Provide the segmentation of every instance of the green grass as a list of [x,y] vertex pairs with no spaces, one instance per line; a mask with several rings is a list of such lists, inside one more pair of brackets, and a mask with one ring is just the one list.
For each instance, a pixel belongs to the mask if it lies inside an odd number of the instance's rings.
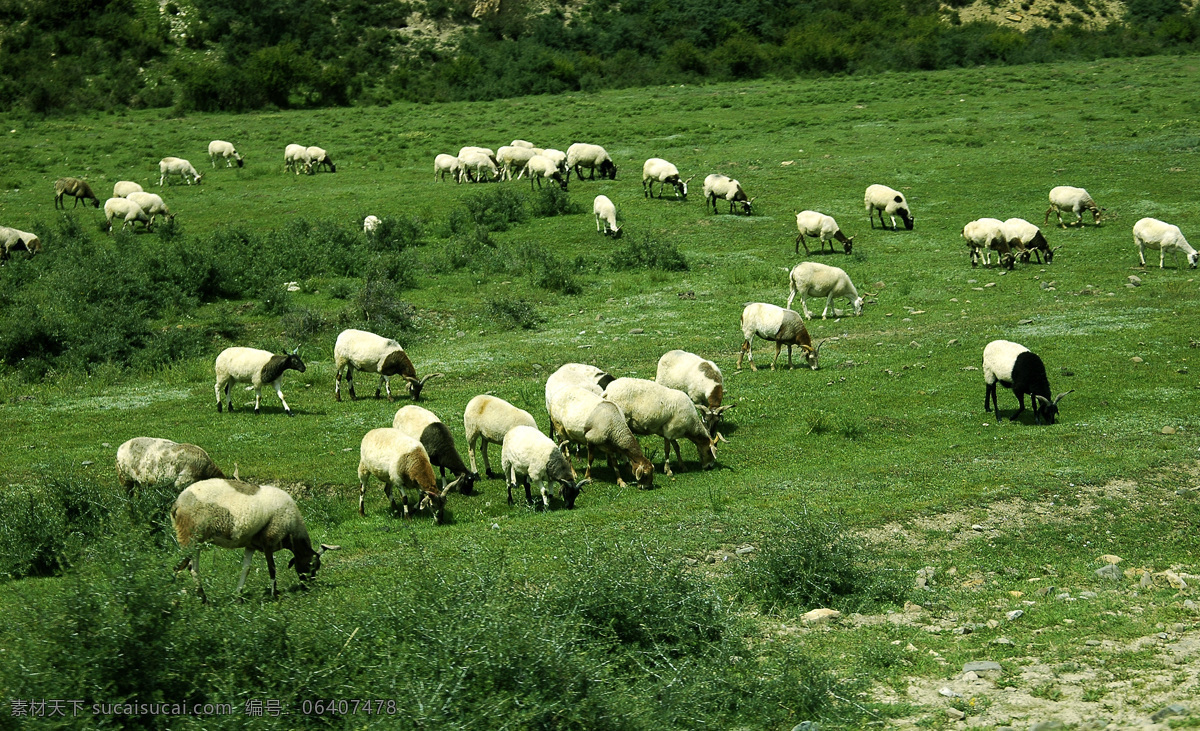
[[[150,112],[4,126],[2,223],[37,232],[54,231],[53,180],[84,175],[103,199],[117,180],[156,181],[158,157],[185,156],[206,174],[201,186],[172,185],[162,191],[185,243],[227,226],[264,233],[303,217],[359,238],[364,215],[420,218],[424,244],[404,249],[412,329],[396,333],[421,373],[444,372],[422,395],[461,440],[461,411],[471,396],[488,391],[532,412],[544,427],[543,380],[564,361],[593,362],[615,375],[652,378],[661,353],[680,347],[714,359],[725,372],[729,424],[715,471],[697,472],[694,447],[683,445],[689,469],[647,491],[620,489],[604,467],[570,512],[544,514],[506,505],[502,481],[485,481],[476,496],[450,496],[448,526],[389,516],[378,482],[368,488],[366,519],[355,515],[357,448],[366,430],[387,424],[405,400],[333,402],[331,354],[339,313],[358,304],[363,279],[312,271],[279,312],[236,300],[181,307],[154,326],[211,333],[196,356],[148,371],[99,366],[27,383],[16,366],[0,373],[0,450],[9,500],[38,499],[55,517],[45,523],[57,575],[0,583],[8,668],[56,669],[58,679],[0,671],[0,696],[85,697],[100,701],[153,692],[242,704],[249,696],[398,698],[420,722],[466,727],[492,710],[514,727],[790,727],[811,717],[830,727],[858,728],[865,714],[895,714],[853,691],[945,675],[972,659],[1068,661],[1085,637],[1126,642],[1188,617],[1171,591],[1155,588],[1141,613],[1093,575],[1098,554],[1118,553],[1128,565],[1196,571],[1198,501],[1174,493],[1194,487],[1198,435],[1196,349],[1199,291],[1194,270],[1138,266],[1129,229],[1146,214],[1198,231],[1194,56],[786,82],[644,89],[467,104],[166,118]],[[294,488],[315,540],[341,544],[307,595],[284,570],[280,602],[266,600],[262,558],[248,581],[248,603],[229,606],[241,555],[210,550],[202,568],[215,608],[194,608],[185,577],[169,578],[180,554],[163,532],[143,536],[146,512],[124,510],[111,466],[117,445],[142,434],[196,443],[244,479]],[[735,572],[704,557],[775,536],[771,529],[807,512],[861,532],[895,523],[922,540],[883,543],[855,555],[912,583],[923,565],[957,573],[910,598],[942,617],[982,623],[1035,598],[1021,622],[959,636],[884,626],[773,634],[812,607],[741,593]],[[575,139],[604,143],[619,167],[618,181],[570,183],[581,213],[518,220],[480,240],[447,237],[453,214],[482,192],[525,191],[524,181],[479,187],[430,183],[433,156],[471,143],[496,147],[518,137],[564,150]],[[818,258],[845,269],[873,301],[861,316],[808,322],[814,339],[839,338],[822,349],[822,370],[734,371],[745,302],[785,302],[798,209],[830,213],[855,240],[855,255]],[[1053,264],[972,270],[959,230],[975,217],[1023,217],[1040,225],[1051,186],[1083,185],[1110,215],[1099,227],[1044,228],[1058,254]],[[980,350],[996,337],[1021,341],[1044,358],[1055,392],[1071,389],[1057,425],[1012,424],[981,412]],[[276,348],[300,342],[309,370],[283,378],[296,419],[286,419],[272,394],[256,418],[239,390],[234,414],[215,414],[210,361],[230,343]],[[686,203],[642,198],[639,165],[652,155],[673,161],[685,175],[727,172],[757,198],[754,217],[704,214],[698,184]],[[220,657],[213,673],[115,689],[86,662],[120,646],[112,637],[142,638],[148,657]],[[917,221],[913,232],[872,230],[863,219],[862,190],[877,181],[905,191]],[[282,148],[291,141],[326,147],[339,172],[297,177],[282,172]],[[106,519],[74,525],[70,505],[44,492],[66,480],[109,507]],[[640,640],[618,630],[639,620],[617,600],[644,601],[661,570],[666,597]],[[616,268],[609,257],[623,249],[654,262],[654,242],[676,248],[688,268]],[[616,201],[626,239],[598,237],[588,204],[600,192]],[[74,669],[49,650],[70,656],[69,626],[67,607],[99,617]],[[154,235],[106,238],[91,208],[68,213],[100,247],[159,245]],[[204,151],[210,139],[231,139],[248,161],[243,170],[209,169]],[[1097,599],[1064,604],[1033,596],[1033,576]],[[240,654],[276,658],[250,690],[238,686]],[[138,607],[112,604],[126,594],[162,610],[171,627],[141,626]],[[1003,502],[1046,507],[1017,525],[988,515]],[[960,532],[918,528],[920,521],[958,510],[970,516]],[[796,694],[794,670],[822,689],[826,671],[843,684],[812,696]],[[489,692],[454,695],[460,661]],[[1138,490],[1102,492],[1115,479],[1136,480]],[[1060,692],[1058,682],[1033,688],[1042,700]],[[530,268],[510,267],[511,252],[525,252]],[[991,520],[997,532],[973,534],[969,525]],[[468,266],[444,266],[456,245]],[[759,366],[769,363],[772,347],[757,342]],[[200,630],[232,637],[216,649]],[[660,461],[662,442],[646,438],[643,446]],[[1003,415],[1016,408],[1009,392],[1000,394]],[[868,610],[901,609],[896,596]],[[556,667],[567,674],[535,692]],[[508,664],[487,669],[488,649]],[[572,716],[553,694],[576,700]],[[777,715],[755,715],[766,698]]]

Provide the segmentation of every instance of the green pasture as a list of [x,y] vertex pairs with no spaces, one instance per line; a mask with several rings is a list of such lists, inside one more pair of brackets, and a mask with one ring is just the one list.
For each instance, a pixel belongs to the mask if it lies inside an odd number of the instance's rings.
[[[0,697],[146,697],[145,687],[71,656],[70,631],[86,636],[79,657],[107,656],[99,636],[142,642],[149,657],[224,659],[212,673],[185,673],[155,691],[241,704],[253,696],[403,698],[411,726],[522,728],[790,728],[804,719],[846,729],[921,710],[877,704],[869,689],[955,671],[968,659],[1009,659],[1032,652],[989,645],[997,631],[933,637],[901,625],[774,634],[817,604],[768,600],[745,574],[755,562],[797,540],[795,527],[835,521],[849,536],[896,523],[922,539],[856,548],[866,570],[899,588],[869,596],[864,583],[834,602],[839,609],[879,614],[913,602],[980,623],[1050,566],[1058,586],[1098,590],[1098,555],[1119,554],[1129,566],[1197,571],[1197,488],[1200,284],[1182,260],[1140,268],[1130,229],[1141,216],[1160,217],[1199,239],[1200,58],[1176,57],[729,85],[666,87],[473,103],[173,117],[154,110],[46,122],[6,118],[0,131],[0,224],[41,233],[47,250],[8,262],[30,280],[71,241],[60,218],[73,219],[96,252],[184,245],[232,230],[262,235],[307,220],[360,240],[364,215],[417,220],[421,242],[402,252],[411,325],[397,336],[422,374],[440,371],[421,398],[461,440],[463,407],[476,393],[494,393],[531,412],[545,428],[544,378],[565,362],[590,362],[617,376],[653,377],[660,354],[677,347],[711,358],[724,370],[728,414],[716,470],[699,471],[693,445],[681,444],[688,468],[644,491],[620,489],[602,464],[572,512],[508,506],[502,480],[485,480],[476,495],[449,497],[447,526],[390,515],[379,482],[369,484],[365,519],[356,515],[358,442],[408,401],[398,384],[395,403],[370,398],[375,380],[358,376],[359,401],[334,402],[332,352],[339,322],[367,278],[315,270],[293,277],[255,268],[265,290],[302,287],[273,308],[258,299],[190,301],[156,314],[153,330],[195,332],[201,354],[142,369],[101,363],[31,377],[17,362],[0,365],[0,453],[8,510],[0,519],[8,546],[29,545],[25,521],[66,486],[87,505],[104,505],[90,530],[71,501],[43,574],[1,582]],[[171,569],[181,555],[161,523],[170,495],[126,501],[111,468],[118,444],[137,435],[201,444],[226,472],[293,490],[315,541],[340,544],[307,594],[280,561],[282,599],[270,601],[261,556],[248,578],[245,604],[230,603],[241,554],[209,550],[201,567],[214,607],[200,608]],[[531,197],[526,180],[484,185],[432,183],[433,156],[470,144],[497,148],[515,138],[565,150],[574,140],[604,144],[619,167],[616,181],[570,181],[576,214],[526,218],[467,251],[447,223],[473,198],[508,189]],[[823,346],[820,371],[768,369],[774,346],[755,342],[756,372],[735,369],[744,304],[786,301],[798,210],[830,213],[854,240],[854,253],[809,257],[845,269],[868,301],[861,317],[814,318],[807,327]],[[1053,185],[1084,186],[1107,213],[1099,226],[1042,227],[1057,254],[1053,263],[972,269],[959,231],[970,219],[1022,217],[1041,226]],[[1054,392],[1069,391],[1055,426],[1013,423],[982,411],[981,350],[997,337],[1021,342],[1044,359]],[[100,210],[53,210],[53,181],[65,175],[85,177],[103,201],[119,179],[159,192],[176,214],[175,235],[102,233]],[[255,417],[252,392],[236,391],[234,413],[216,414],[211,360],[228,345],[300,349],[309,369],[283,377],[284,394],[297,416],[288,420],[272,392]],[[1025,607],[1034,620],[1003,632],[1021,644],[1047,626],[1045,655],[1059,658],[1071,636],[1133,638],[1185,617],[1176,593],[1164,590],[1154,607],[1118,622],[1072,605]],[[594,596],[631,596],[642,590],[682,602],[655,615],[685,622],[701,597],[728,634],[642,641],[600,631],[607,657],[563,628],[593,609],[614,627],[652,621],[633,609],[619,613]],[[914,526],[951,511],[990,525],[989,506],[1016,502],[1064,507],[1063,515],[946,544],[943,533]],[[905,192],[916,220],[914,231],[872,229],[862,206],[863,189],[878,182]],[[687,201],[644,199],[639,174],[646,157],[666,157],[692,180]],[[705,212],[701,180],[712,171],[736,177],[755,200],[752,217]],[[504,264],[513,252],[563,261],[582,291],[565,295]],[[631,244],[683,253],[687,270],[621,269],[612,254]],[[327,148],[338,172],[296,176],[283,171],[283,147],[294,142]],[[158,187],[158,158],[187,157],[205,175],[201,184]],[[597,235],[590,203],[601,192],[616,202],[626,236],[618,241]],[[922,566],[988,577],[971,588],[949,580],[927,592],[910,589]],[[210,168],[205,147],[211,139],[232,140],[247,161],[243,169]],[[247,687],[237,684],[239,652],[283,658]],[[934,645],[950,665],[892,655],[915,634]],[[157,606],[159,629],[140,623],[138,607],[112,605],[121,591]],[[497,304],[515,300],[537,320],[528,330],[497,316]],[[223,651],[179,627],[230,633]],[[473,664],[491,648],[509,664],[483,673]],[[756,552],[712,565],[705,558],[750,544]],[[1145,484],[1147,493],[1103,491],[1117,479]],[[648,457],[661,463],[662,440],[642,438]],[[556,667],[571,675],[532,693]],[[476,683],[466,693],[453,677],[459,666]],[[69,630],[72,609],[98,618]],[[1005,418],[1017,405],[1006,390],[998,397]],[[325,718],[355,728],[379,719]],[[424,596],[438,621],[415,611]],[[144,726],[189,724],[142,717]]]

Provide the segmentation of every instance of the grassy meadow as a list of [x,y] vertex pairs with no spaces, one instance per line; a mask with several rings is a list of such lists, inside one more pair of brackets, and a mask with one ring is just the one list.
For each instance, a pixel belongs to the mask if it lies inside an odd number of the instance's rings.
[[[36,698],[232,703],[238,715],[192,718],[91,716],[94,725],[235,727],[248,700],[279,699],[292,716],[259,718],[262,724],[361,727],[389,721],[430,728],[788,728],[810,719],[829,729],[891,724],[954,725],[947,706],[982,724],[1143,720],[1164,704],[1197,694],[1198,651],[1180,649],[1165,667],[1158,647],[1196,633],[1190,590],[1133,572],[1114,582],[1096,577],[1103,553],[1122,557],[1119,568],[1198,575],[1200,284],[1182,260],[1140,268],[1130,229],[1144,215],[1199,231],[1200,58],[1176,57],[730,85],[664,87],[477,103],[174,117],[144,111],[52,121],[5,119],[0,134],[0,224],[40,233],[46,251],[6,262],[6,275],[27,286],[68,253],[87,277],[108,277],[107,264],[191,248],[248,262],[240,297],[182,298],[154,311],[153,330],[186,340],[185,356],[147,365],[0,370],[0,539],[9,558],[0,587],[0,695],[7,701]],[[590,362],[617,376],[653,377],[660,354],[677,347],[711,358],[724,370],[728,411],[716,470],[699,472],[695,447],[681,444],[687,468],[645,490],[621,489],[602,465],[572,511],[507,506],[503,481],[488,479],[474,496],[451,495],[448,526],[390,515],[378,481],[368,486],[366,518],[356,515],[358,442],[408,400],[333,401],[332,346],[341,326],[373,326],[362,292],[376,276],[396,282],[397,337],[421,374],[441,372],[421,398],[461,440],[463,407],[476,393],[493,393],[531,412],[545,428],[544,378],[565,362]],[[242,605],[231,601],[242,554],[210,549],[201,567],[212,606],[198,605],[164,515],[173,495],[153,490],[127,499],[111,468],[118,444],[139,435],[200,444],[226,472],[293,491],[315,541],[340,544],[307,592],[280,560],[280,599],[267,597],[265,560],[256,557]],[[794,213],[809,208],[835,216],[855,253],[809,257],[845,269],[868,301],[862,316],[809,320],[822,369],[767,370],[774,346],[755,342],[757,372],[735,370],[744,304],[787,300],[787,271],[796,264]],[[570,181],[575,214],[531,216],[525,205],[565,206],[521,181],[474,186],[431,182],[433,156],[467,145],[499,147],[517,137],[564,150],[573,140],[604,144],[618,165],[617,181]],[[1084,186],[1107,214],[1099,226],[1042,227],[1057,254],[1053,263],[972,269],[959,231],[970,219],[1022,217],[1040,226],[1053,185]],[[53,210],[54,179],[84,176],[103,201],[119,179],[158,191],[158,158],[187,157],[205,176],[198,187],[172,183],[160,192],[177,217],[168,233],[103,233],[101,210]],[[981,350],[993,338],[1017,340],[1043,357],[1054,392],[1069,391],[1053,427],[984,414]],[[232,415],[213,409],[212,359],[228,345],[299,349],[309,369],[283,377],[292,420],[270,393],[256,418],[252,393],[238,390]],[[344,257],[325,267],[318,250],[368,251],[360,223],[370,213],[413,227],[402,252],[371,250],[361,273]],[[863,189],[878,182],[905,192],[916,220],[914,231],[872,229],[862,206]],[[734,176],[755,199],[752,217],[705,213],[700,182],[711,171]],[[638,180],[646,157],[668,158],[692,181],[687,201],[644,199]],[[327,148],[337,173],[284,174],[283,147],[292,141]],[[1005,672],[955,699],[936,695],[971,660],[999,660]],[[393,716],[313,712],[313,700],[395,699]],[[597,235],[590,203],[601,192],[616,202],[625,235],[617,241]],[[210,168],[208,140],[232,140],[247,161],[243,169]],[[0,307],[71,308],[71,296],[24,302],[0,295]],[[463,222],[486,204],[512,212],[510,224]],[[808,626],[799,617],[823,605],[846,612],[838,623]],[[49,718],[20,721],[3,709],[0,725],[77,726]],[[678,251],[687,269],[655,268],[656,256]],[[265,247],[255,263],[235,249],[241,239]],[[662,462],[662,440],[642,438],[647,457]],[[639,251],[652,265],[627,269],[621,260]],[[360,374],[358,394],[370,396],[374,379]],[[1002,415],[1017,404],[1002,388]]]

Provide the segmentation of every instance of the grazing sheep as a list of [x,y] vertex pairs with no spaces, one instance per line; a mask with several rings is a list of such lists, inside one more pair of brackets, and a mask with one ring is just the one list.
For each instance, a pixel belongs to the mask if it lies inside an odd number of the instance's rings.
[[1085,189],[1068,186],[1057,186],[1052,189],[1049,194],[1050,205],[1045,214],[1044,224],[1048,223],[1050,213],[1055,212],[1060,226],[1064,226],[1061,214],[1062,210],[1071,210],[1077,217],[1076,225],[1082,226],[1082,214],[1083,210],[1089,210],[1093,217],[1093,225],[1097,225],[1101,219],[1104,209],[1098,207]]
[[524,175],[525,169],[530,160],[537,155],[532,148],[511,146],[503,146],[497,150],[496,155],[501,171],[501,179],[513,180],[515,171],[518,178]]
[[295,144],[288,144],[285,149],[285,172],[291,170],[298,176],[300,173],[300,167],[303,166],[305,173],[311,173],[311,161],[308,154],[306,146]]
[[113,197],[123,198],[134,192],[142,192],[143,188],[140,184],[130,181],[119,181],[114,184]]
[[560,173],[566,178],[568,174],[568,168],[566,164],[567,154],[560,150],[550,148],[539,150],[535,149],[538,154],[553,161]]
[[242,569],[235,593],[240,597],[255,550],[265,553],[269,573],[271,596],[276,596],[276,574],[273,554],[282,549],[294,553],[288,565],[295,568],[302,584],[315,577],[321,565],[321,557],[326,550],[339,550],[339,546],[321,544],[319,550],[313,549],[304,521],[294,500],[284,490],[271,486],[259,486],[235,480],[216,478],[193,483],[180,493],[169,511],[178,543],[184,550],[196,545],[196,551],[177,566],[176,572],[190,566],[202,602],[207,602],[198,574],[199,551],[205,543],[231,549],[245,548]]
[[530,148],[530,149],[535,148],[533,144],[527,141],[519,139],[515,139],[509,144],[513,147]]
[[396,341],[369,332],[353,329],[347,329],[340,333],[335,343],[334,353],[335,367],[335,399],[341,402],[340,389],[343,369],[345,370],[351,398],[355,399],[353,376],[354,370],[369,373],[380,373],[380,381],[374,398],[379,398],[381,389],[385,388],[389,402],[393,400],[390,390],[390,376],[400,375],[405,379],[408,391],[413,400],[418,401],[426,381],[444,375],[438,372],[418,379],[413,364],[403,349]]
[[384,489],[394,511],[397,507],[392,492],[393,487],[399,487],[402,497],[402,511],[405,518],[411,517],[405,487],[414,488],[422,494],[416,510],[429,507],[435,524],[440,524],[444,519],[444,511],[447,493],[460,482],[460,478],[439,491],[430,458],[420,441],[394,428],[383,427],[369,431],[362,440],[358,470],[360,485],[359,514],[365,517],[365,491],[369,477],[373,476],[384,483]]
[[1179,227],[1153,218],[1141,218],[1133,227],[1134,240],[1138,250],[1141,266],[1145,266],[1144,250],[1148,248],[1160,250],[1160,269],[1164,268],[1165,256],[1169,254],[1184,254],[1191,268],[1196,268],[1200,255],[1186,240]]
[[363,226],[364,234],[371,234],[377,229],[381,222],[381,219],[374,215],[369,215],[364,219]]
[[748,198],[739,181],[733,179],[721,174],[710,174],[704,180],[704,193],[706,213],[711,202],[714,215],[717,211],[717,198],[729,201],[729,213],[733,213],[734,203],[740,203],[743,214],[751,215],[753,198]]
[[160,187],[162,187],[168,176],[179,175],[190,185],[194,182],[198,185],[201,181],[202,175],[198,173],[189,161],[175,157],[165,157],[160,162]]
[[460,180],[464,175],[470,182],[485,182],[498,180],[500,175],[497,165],[492,157],[482,152],[470,152],[466,155],[459,158],[461,167]]
[[597,451],[605,454],[620,487],[627,486],[616,464],[616,457],[623,457],[630,462],[634,480],[641,489],[652,489],[654,468],[644,455],[638,441],[627,425],[625,416],[617,405],[599,395],[577,386],[558,389],[551,399],[550,408],[551,432],[570,442],[587,446],[587,466],[585,477],[590,479],[592,464]]
[[35,234],[8,227],[0,226],[0,260],[10,258],[12,251],[25,250],[31,255],[41,251],[41,245],[40,238]]
[[550,483],[558,483],[561,487],[561,497],[567,509],[573,509],[580,490],[589,480],[576,480],[576,473],[559,446],[533,426],[520,425],[512,428],[505,435],[502,442],[502,467],[508,490],[508,504],[513,504],[512,490],[517,485],[524,485],[528,504],[534,503],[530,487],[531,482],[538,485],[545,509],[550,507]]
[[434,182],[443,181],[448,173],[457,183],[461,182],[462,167],[459,158],[448,154],[439,154],[435,157],[434,176]]
[[112,222],[114,218],[120,218],[123,222],[122,229],[128,226],[132,227],[133,222],[138,221],[142,222],[148,231],[151,226],[151,219],[142,207],[135,201],[125,198],[109,198],[104,205],[104,210],[108,229],[112,231]]
[[232,167],[235,161],[239,168],[244,167],[244,161],[241,155],[237,153],[232,143],[220,140],[214,140],[208,144],[208,151],[213,168],[216,168],[216,158],[221,157],[226,161],[226,167]]
[[687,185],[692,178],[682,180],[676,166],[665,160],[658,158],[650,158],[644,163],[642,181],[644,197],[653,197],[653,183],[657,181],[660,185],[659,199],[666,184],[671,184],[675,189],[677,197],[687,200]]
[[326,167],[332,173],[336,173],[336,166],[326,151],[322,148],[315,146],[310,146],[305,149],[310,164],[309,173],[315,173],[319,167]]
[[878,212],[881,227],[886,228],[883,217],[884,213],[888,214],[893,230],[897,230],[895,216],[899,215],[904,223],[907,230],[913,230],[914,220],[904,195],[898,191],[884,185],[874,184],[865,189],[864,204],[870,220],[872,228],[874,228],[874,214]]
[[[472,174],[472,170],[467,168],[467,159],[480,155],[486,156],[496,171],[492,178],[497,177],[500,163],[496,156],[495,152],[489,148],[474,146],[463,146],[458,153],[458,157],[463,167],[460,173],[460,179],[464,178],[472,182],[478,182]],[[484,169],[488,169],[485,164]]]
[[616,180],[617,169],[607,151],[602,146],[586,143],[573,143],[566,152],[567,179],[568,183],[572,169],[578,178],[582,180],[582,169],[586,168],[590,170],[589,181],[594,179],[598,168],[601,180],[606,178]]
[[169,220],[173,220],[175,216],[169,209],[159,195],[146,192],[130,192],[126,199],[134,202],[139,205],[150,218],[150,224],[153,225],[156,217],[160,215],[164,216]]
[[[547,413],[551,412],[551,401],[553,396],[558,390],[573,386],[579,386],[590,392],[598,395],[602,393],[604,388],[613,380],[613,376],[594,366],[580,363],[566,363],[548,377],[545,388],[545,402]],[[554,437],[553,426],[549,434]]]
[[593,212],[595,216],[597,231],[606,236],[610,235],[617,238],[621,237],[621,230],[617,223],[617,213],[614,203],[606,195],[598,195],[594,200]]
[[806,296],[821,297],[828,297],[821,318],[825,319],[835,297],[845,297],[852,306],[856,316],[862,315],[863,301],[846,272],[842,269],[814,262],[803,262],[792,269],[789,276],[790,284],[790,291],[786,306],[789,310],[796,293],[800,294],[802,308],[805,318],[812,319],[812,315],[806,306]]
[[562,190],[567,190],[568,184],[554,161],[542,155],[534,155],[525,165],[523,172],[528,172],[532,190],[535,179],[540,190],[543,178],[554,180],[559,184]]
[[819,366],[819,350],[824,341],[814,347],[810,336],[800,315],[792,310],[765,303],[752,303],[745,306],[741,319],[741,327],[744,339],[738,358],[736,368],[740,371],[743,357],[749,354],[749,363],[752,370],[758,370],[754,364],[751,344],[754,336],[776,343],[776,353],[770,367],[774,370],[783,345],[788,345],[788,368],[792,368],[792,346],[799,346],[811,370],[817,370]]
[[130,493],[134,488],[170,484],[178,491],[197,481],[226,477],[203,449],[195,445],[175,442],[171,440],[147,437],[136,437],[125,442],[117,449],[116,466],[118,481]]
[[1043,263],[1044,252],[1044,262],[1048,264],[1052,262],[1055,253],[1060,247],[1050,248],[1046,239],[1037,226],[1021,218],[1011,218],[1004,221],[1002,229],[1005,238],[1011,250],[1019,252],[1021,261],[1028,262],[1031,254],[1035,255],[1039,264]]
[[1051,400],[1051,391],[1044,364],[1039,357],[1020,344],[1004,340],[995,340],[985,346],[983,354],[983,372],[985,383],[985,413],[993,410],[998,420],[997,383],[1012,390],[1019,401],[1020,408],[1009,418],[1013,422],[1025,408],[1024,397],[1027,392],[1032,396],[1036,423],[1054,424],[1058,409],[1058,401],[1073,390],[1062,393]]
[[468,445],[471,471],[477,473],[475,450],[476,441],[482,439],[482,452],[486,477],[493,478],[497,476],[491,469],[488,454],[488,443],[502,444],[507,432],[517,426],[528,426],[537,429],[536,422],[531,414],[497,397],[485,394],[480,394],[471,399],[466,406],[464,413],[464,430]]
[[393,421],[393,427],[404,434],[420,441],[427,453],[432,465],[438,467],[443,486],[446,486],[446,470],[456,477],[455,483],[462,494],[472,494],[475,482],[479,481],[479,475],[473,470],[468,470],[462,460],[455,446],[453,437],[448,428],[433,412],[416,405],[407,405],[398,410]]
[[970,222],[963,227],[961,235],[965,240],[970,251],[970,259],[972,267],[977,266],[981,258],[985,266],[990,266],[990,251],[997,251],[999,263],[1009,269],[1014,269],[1015,256],[1011,251],[1003,229],[1004,225],[1000,220],[993,218],[982,218]]
[[87,182],[78,178],[68,177],[58,179],[55,183],[55,209],[61,207],[65,210],[64,196],[69,195],[75,199],[72,208],[76,207],[81,200],[92,200],[94,208],[99,208],[101,204],[99,199],[92,191]]
[[[824,245],[828,237],[843,243],[844,251],[847,255],[851,254],[853,237],[846,237],[833,217],[814,211],[803,211],[796,214],[796,222],[798,233],[795,250],[797,254],[801,245],[805,247],[806,255],[810,253],[805,240],[806,236],[819,238],[820,244],[820,251],[824,253]],[[833,241],[830,241],[830,253],[834,253],[833,246]]]
[[677,349],[665,353],[658,362],[655,381],[661,385],[687,393],[705,419],[705,427],[714,434],[724,411],[733,408],[735,404],[723,406],[723,375],[715,363],[692,353]]
[[220,353],[215,362],[215,389],[218,411],[222,412],[222,395],[227,401],[228,410],[232,413],[232,399],[229,388],[235,383],[249,383],[256,394],[254,412],[260,414],[261,389],[268,385],[274,388],[288,416],[295,416],[284,399],[281,388],[282,375],[288,370],[306,371],[306,367],[298,355],[298,348],[288,355],[278,355],[265,350],[242,347],[229,347]]
[[624,415],[632,432],[636,434],[663,436],[665,449],[663,469],[666,475],[671,476],[670,458],[672,446],[681,469],[684,465],[677,440],[685,437],[696,446],[701,467],[708,470],[715,465],[717,438],[712,437],[695,405],[687,394],[646,379],[626,378],[615,379],[605,388],[604,397],[616,404]]

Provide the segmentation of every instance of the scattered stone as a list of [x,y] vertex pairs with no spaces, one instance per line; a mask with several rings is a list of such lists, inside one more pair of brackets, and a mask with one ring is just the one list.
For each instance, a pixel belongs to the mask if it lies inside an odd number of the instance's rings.
[[1047,282],[1043,281],[1038,283],[1041,289],[1046,290],[1050,288],[1050,286]]
[[1006,616],[1007,620],[1010,622],[1020,618],[1024,614],[1024,610],[1013,610],[1007,613]]
[[1182,716],[1189,715],[1189,710],[1184,704],[1174,703],[1154,713],[1151,717],[1154,722],[1158,722],[1166,718],[1173,716]]
[[[1180,576],[1173,572],[1168,570],[1161,573],[1160,575],[1166,579],[1173,589],[1187,589],[1187,584]],[[85,462],[84,465],[89,464]]]
[[976,673],[972,671],[963,673],[962,680],[969,682],[974,682],[980,680],[980,676]]
[[1131,358],[1131,362],[1136,363],[1140,363],[1144,362],[1142,358],[1138,356],[1135,356]]
[[957,698],[962,697],[960,694],[953,690],[948,687],[944,687],[939,690],[939,695],[949,698]]
[[[1056,595],[1056,599],[1064,601],[1074,601],[1070,594],[1066,592]],[[1073,620],[1063,620],[1073,624]]]
[[821,608],[812,610],[801,616],[801,621],[806,624],[816,624],[841,617],[841,612],[832,609],[824,608]]
[[1116,581],[1120,579],[1122,574],[1121,570],[1114,564],[1109,564],[1095,571],[1096,575],[1101,578]]
[[1038,589],[1036,593],[1039,596],[1045,597],[1055,590],[1056,587],[1051,585]]
[[1144,573],[1139,582],[1139,586],[1142,590],[1148,588],[1153,585],[1153,579],[1149,573]]
[[629,334],[634,335],[639,334],[643,334],[644,330],[641,328],[634,328],[629,331]]
[[1161,434],[1168,435],[1174,434],[1178,431],[1174,427],[1170,426],[1164,426],[1161,430]]
[[1101,642],[1093,639],[1085,641],[1084,645],[1091,647],[1100,646]]
[[601,314],[597,314],[595,317],[595,321],[599,322],[604,320],[604,316]]
[[716,559],[714,556],[710,555],[705,557],[705,562],[711,564],[712,564],[716,563]]
[[999,626],[999,622],[994,619],[989,619],[986,624],[989,629],[994,629]]
[[500,527],[498,523],[494,523],[491,525],[491,529],[496,530],[500,529]]
[[970,527],[974,531],[984,531],[984,527],[979,524],[975,524]]
[[90,466],[94,464],[94,461],[93,461],[87,460],[89,461],[85,461],[81,462],[81,466]]
[[1091,591],[1083,591],[1079,594],[1081,598],[1090,599],[1095,598],[1099,595],[1095,592]]
[[791,729],[791,731],[819,731],[819,723],[814,721],[805,721],[798,724]]
[[921,348],[920,344],[916,341],[911,341],[909,345],[913,348]]
[[1002,672],[1002,667],[998,662],[992,661],[973,661],[963,664],[963,673],[972,672],[976,673],[989,672]]
[[1139,286],[1143,283],[1139,276],[1134,275],[1130,275],[1128,278],[1129,283],[1135,287]]
[[1035,321],[1034,320],[1030,318],[1026,318],[1018,321],[1018,325],[1022,325],[1031,324]]
[[948,718],[955,721],[963,720],[966,716],[965,712],[952,707],[944,709]]
[[109,444],[111,443],[106,442],[102,443],[102,445],[103,447],[108,448],[112,445]]
[[906,600],[903,611],[906,613],[920,613],[924,611],[924,607],[918,604],[913,603]]
[[1055,731],[1066,728],[1062,721],[1056,720],[1050,720],[1038,723],[1037,723],[1030,727],[1030,731]]
[[990,644],[998,645],[1011,646],[1016,645],[1011,639],[1004,637],[999,637],[992,640]]
[[996,282],[989,282],[991,283],[986,283],[983,287],[988,288],[996,286]]
[[1191,610],[1195,610],[1198,605],[1192,600],[1188,599],[1183,602],[1184,608]]
[[954,346],[959,344],[959,340],[957,339],[952,339],[946,344],[949,346]]
[[736,549],[735,553],[739,555],[745,555],[751,553],[755,551],[755,546],[744,546]]

